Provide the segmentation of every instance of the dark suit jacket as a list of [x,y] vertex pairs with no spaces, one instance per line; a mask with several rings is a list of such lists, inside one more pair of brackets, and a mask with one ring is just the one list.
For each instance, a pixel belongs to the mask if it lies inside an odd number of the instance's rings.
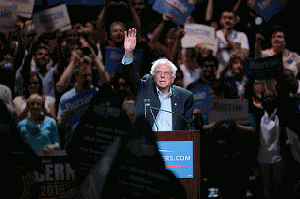
[[[230,91],[230,93],[228,97],[231,99],[237,99],[239,98],[237,85],[236,84],[236,78],[234,77],[228,77],[224,79],[223,82],[229,89]],[[246,84],[244,86],[245,91],[244,96],[245,97],[247,98],[248,96],[246,95],[250,93],[248,92],[251,92],[252,87],[253,89],[253,84],[251,84],[252,82],[248,79],[246,82]]]
[[[150,99],[150,107],[160,108],[161,106],[159,98],[156,90],[156,86],[154,81],[151,75],[147,74],[141,79],[137,71],[134,69],[132,64],[122,66],[123,70],[124,78],[129,80],[134,87],[136,97],[135,118],[141,115],[145,115],[145,99]],[[171,98],[172,108],[172,112],[174,112],[172,116],[172,130],[189,130],[189,125],[193,126],[193,96],[191,92],[185,89],[175,85],[171,85],[172,93]],[[148,107],[146,110],[146,117],[150,122],[151,126],[153,126],[156,117],[159,111],[153,109],[154,118],[152,115]]]

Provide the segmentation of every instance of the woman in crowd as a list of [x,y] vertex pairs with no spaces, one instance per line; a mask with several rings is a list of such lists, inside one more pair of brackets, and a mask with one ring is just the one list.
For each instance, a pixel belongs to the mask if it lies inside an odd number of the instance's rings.
[[49,151],[55,149],[60,149],[60,140],[56,123],[54,119],[45,115],[45,101],[43,97],[37,94],[32,94],[27,100],[26,105],[29,113],[27,118],[18,123],[18,127],[20,130],[21,135],[26,143],[28,143],[33,150],[42,150]]
[[22,120],[26,118],[28,114],[29,111],[27,106],[26,105],[27,100],[30,96],[34,94],[38,94],[42,96],[44,98],[45,102],[45,114],[50,116],[54,118],[56,118],[56,111],[55,100],[53,97],[45,95],[44,94],[43,86],[42,81],[37,72],[30,72],[30,74],[29,75],[25,77],[24,81],[23,96],[17,96],[13,101],[13,105],[18,115],[20,120]]
[[226,64],[224,69],[221,73],[221,77],[223,82],[230,88],[230,99],[244,99],[248,97],[249,89],[251,89],[251,84],[249,84],[249,79],[246,74],[245,72],[244,59],[239,53],[235,54],[232,54],[229,61]]

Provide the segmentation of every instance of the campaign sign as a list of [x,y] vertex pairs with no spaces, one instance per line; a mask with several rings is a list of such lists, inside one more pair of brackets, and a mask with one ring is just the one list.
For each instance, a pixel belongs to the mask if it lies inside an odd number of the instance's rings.
[[153,5],[152,9],[159,13],[159,14],[163,14],[162,15],[166,13],[167,13],[167,11],[165,5],[165,0],[156,0],[154,4]]
[[184,48],[193,48],[197,45],[196,44],[201,42],[202,43],[206,44],[207,48],[211,49],[211,50],[215,51],[217,47],[215,37],[215,29],[209,26],[198,24],[185,24],[184,26],[185,34],[183,38],[181,40],[181,46]]
[[25,18],[31,18],[35,2],[35,0],[4,0],[4,2],[7,2],[17,6],[17,15],[18,15]]
[[248,100],[236,99],[213,99],[213,103],[215,110],[209,113],[208,116],[208,120],[211,122],[215,122],[225,120],[234,120],[238,122],[247,122],[248,120]]
[[[121,61],[125,53],[126,52],[122,49],[109,47],[106,47],[105,56],[105,70],[110,73],[113,72],[117,71],[120,72],[122,64]],[[141,49],[135,49],[133,54],[134,58],[133,62],[134,66],[136,69],[140,68],[140,66],[142,62],[142,56],[143,50]]]
[[195,88],[190,90],[193,94],[194,102],[194,109],[198,109],[203,113],[208,113],[214,110],[213,104],[210,93],[210,86],[208,85],[200,85]]
[[158,146],[159,150],[162,155],[165,162],[165,167],[173,172],[176,177],[179,178],[193,178],[193,141],[157,141]]
[[61,111],[67,110],[72,112],[73,114],[73,115],[67,122],[68,126],[71,126],[78,122],[82,116],[88,109],[89,105],[88,105],[91,99],[95,94],[99,88],[93,87],[91,89],[81,94],[75,96],[67,100],[61,102],[60,107]]
[[74,130],[73,137],[70,141],[66,149],[69,157],[74,165],[77,173],[79,172],[77,179],[79,183],[83,182],[90,171],[99,160],[105,155],[106,151],[116,139],[118,137],[130,126],[130,120],[126,114],[119,106],[118,100],[114,90],[113,90],[109,84],[105,84],[98,88],[101,90],[93,97],[89,103],[89,108],[81,119],[79,123]]
[[288,0],[256,0],[253,6],[253,7],[259,15],[261,15],[264,20],[267,21],[268,21],[281,10],[281,9],[285,7],[285,6],[288,2]]
[[244,63],[247,77],[252,78],[259,80],[269,79],[274,78],[278,76],[279,72],[283,71],[283,64],[282,55],[275,55],[277,56],[272,56],[261,58],[245,58]]
[[64,4],[59,6],[55,7],[36,13],[33,16],[33,22],[35,23],[37,31],[40,32],[45,32],[49,33],[54,31],[59,28],[62,32],[68,30],[72,28],[69,16],[66,5]]
[[195,8],[195,6],[189,3],[188,0],[165,0],[166,6],[167,7],[166,9],[171,16],[172,17],[171,20],[177,25],[183,25],[187,17],[192,13]]
[[64,196],[70,189],[74,188],[75,182],[75,170],[71,166],[71,165],[68,161],[66,152],[62,150],[55,150],[46,155],[43,151],[36,151],[36,153],[39,157],[41,161],[44,168],[42,172],[34,171],[35,179],[35,183],[30,189],[30,195],[34,198],[40,198],[47,199],[61,198],[65,198]]
[[0,29],[2,32],[6,30],[8,30],[14,28],[15,22],[17,15],[16,16],[17,7],[13,5],[0,4]]
[[189,3],[188,0],[157,0],[153,6],[153,10],[154,10],[160,14],[164,14],[167,13],[171,15],[171,20],[177,25],[183,25],[187,17],[192,13],[195,8],[195,6]]

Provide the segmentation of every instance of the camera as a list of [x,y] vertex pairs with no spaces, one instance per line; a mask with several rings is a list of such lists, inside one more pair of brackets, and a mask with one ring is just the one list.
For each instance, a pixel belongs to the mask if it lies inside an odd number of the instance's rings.
[[91,51],[89,47],[83,47],[82,49],[81,47],[82,53],[83,55],[90,56],[91,55]]
[[84,56],[83,59],[83,63],[90,64],[92,63],[92,59],[88,56]]

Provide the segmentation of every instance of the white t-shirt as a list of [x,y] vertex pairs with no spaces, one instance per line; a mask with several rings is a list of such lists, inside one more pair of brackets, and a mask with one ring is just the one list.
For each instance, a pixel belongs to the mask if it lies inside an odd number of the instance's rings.
[[190,84],[196,81],[200,78],[201,70],[200,68],[197,68],[193,71],[189,70],[185,65],[186,64],[180,64],[180,70],[182,71],[183,75],[183,87],[185,88]]
[[[21,96],[17,96],[13,101],[13,102],[15,106],[15,107],[19,108],[20,112],[23,112],[25,110],[26,106],[27,100],[25,99]],[[55,99],[53,97],[49,96],[45,96],[45,107],[47,112],[50,113],[50,109],[51,105],[55,103]]]
[[[226,41],[225,36],[222,30],[218,30],[217,32],[216,30],[216,35],[218,42],[218,49],[216,55],[217,58],[219,62],[218,73],[219,74],[220,72],[228,61],[229,61],[230,57],[231,50],[228,48],[229,46],[228,42]],[[248,39],[245,33],[234,30],[233,30],[229,36],[230,39],[234,42],[238,42],[241,44],[241,48],[244,49],[248,49],[249,51],[249,46]]]
[[265,113],[261,119],[260,130],[260,138],[261,140],[259,149],[258,160],[259,163],[268,164],[273,164],[278,162],[282,160],[282,155],[281,157],[280,152],[279,133],[280,135],[279,119],[277,115],[276,116],[277,109],[275,109],[275,111],[269,116],[265,110]]

